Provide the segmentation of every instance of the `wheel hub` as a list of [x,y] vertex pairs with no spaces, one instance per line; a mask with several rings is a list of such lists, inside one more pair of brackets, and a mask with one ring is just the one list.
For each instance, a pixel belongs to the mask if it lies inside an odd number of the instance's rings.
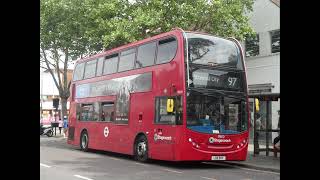
[[145,154],[146,154],[146,144],[143,140],[143,142],[139,142],[137,146],[137,152],[139,156],[141,156]]
[[87,144],[87,135],[84,135],[82,139],[82,147],[85,148],[86,148]]

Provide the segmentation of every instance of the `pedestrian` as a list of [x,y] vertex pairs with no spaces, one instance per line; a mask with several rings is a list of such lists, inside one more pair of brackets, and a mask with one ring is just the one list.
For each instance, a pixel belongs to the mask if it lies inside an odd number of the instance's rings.
[[63,126],[63,120],[62,122],[61,118],[59,118],[59,133],[61,136],[61,130]]
[[256,118],[255,128],[254,133],[255,131],[254,136],[255,136],[254,139],[254,150],[255,148],[254,152],[255,154],[259,154],[259,135],[260,137],[259,131],[261,128],[261,115],[259,113],[255,113],[254,115]]
[[64,116],[63,122],[63,126],[64,130],[63,128],[64,134],[63,135],[65,139],[67,137],[68,125],[68,123],[67,116]]
[[280,133],[274,140],[273,145],[274,143],[274,157],[277,157],[277,153],[280,152]]
[[274,143],[273,141],[274,148],[273,153],[274,151],[274,157],[277,157],[277,153],[280,152],[280,110],[278,110],[278,114],[279,116],[277,128],[278,132],[278,136],[275,138],[274,139]]

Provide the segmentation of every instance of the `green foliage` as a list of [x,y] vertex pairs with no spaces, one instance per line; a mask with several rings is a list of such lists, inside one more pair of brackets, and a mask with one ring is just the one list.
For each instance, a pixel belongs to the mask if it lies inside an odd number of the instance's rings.
[[253,0],[135,0],[52,0],[41,0],[41,42],[46,45],[57,45],[61,48],[67,48],[71,50],[74,57],[88,52],[99,51],[104,48],[108,49],[130,42],[142,39],[160,33],[170,31],[172,28],[179,27],[185,30],[200,31],[224,37],[235,37],[240,40],[243,40],[245,36],[253,34],[253,31],[248,22],[248,18],[245,14],[252,11]]
[[[253,29],[249,26],[247,14],[252,10],[253,0],[135,0],[40,0],[40,61],[45,62],[52,76],[59,91],[60,97],[66,98],[69,97],[69,90],[70,84],[66,82],[68,61],[77,59],[86,55],[94,53],[105,49],[109,49],[120,45],[149,37],[156,34],[169,31],[173,28],[178,27],[185,30],[200,31],[223,37],[234,37],[242,41],[246,35],[253,35]],[[64,63],[63,70],[63,81],[58,75],[58,81],[54,76],[52,72],[61,73],[60,62]],[[53,58],[54,62],[49,62],[49,57]],[[50,69],[51,65],[55,69]]]
[[91,7],[96,10],[89,12],[91,18],[96,20],[92,25],[90,33],[87,34],[90,39],[98,38],[96,42],[102,43],[108,49],[126,43],[146,38],[152,35],[169,31],[173,28],[179,27],[185,30],[200,31],[223,37],[235,37],[242,41],[246,35],[251,35],[253,31],[248,22],[248,18],[245,13],[252,11],[253,0],[139,0],[132,2],[122,0],[104,1],[100,0],[97,8],[93,6]]
[[84,36],[86,29],[85,27],[87,20],[83,15],[86,11],[86,9],[82,0],[41,0],[40,7],[40,46],[46,50],[54,51],[57,50],[63,52],[68,51],[69,56],[75,59],[86,52],[87,52],[87,48],[88,40]]

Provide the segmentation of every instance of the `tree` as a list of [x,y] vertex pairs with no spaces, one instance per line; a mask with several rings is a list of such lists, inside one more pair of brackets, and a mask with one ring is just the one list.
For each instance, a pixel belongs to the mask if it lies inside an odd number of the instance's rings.
[[[118,0],[111,0],[107,1],[101,0],[40,0],[40,67],[47,69],[50,73],[59,92],[59,95],[61,99],[62,113],[63,116],[67,114],[67,107],[66,109],[67,100],[70,95],[70,82],[67,82],[67,70],[69,63],[75,60],[98,52],[103,50],[103,44],[101,40],[102,35],[110,31],[109,24],[105,25],[109,19],[120,16],[125,9],[124,6],[129,2]],[[54,76],[55,72],[58,76]]]
[[[246,13],[252,11],[253,0],[134,0],[40,0],[40,61],[46,65],[42,68],[48,69],[51,74],[57,88],[58,88],[62,106],[62,114],[66,115],[66,103],[69,96],[70,82],[67,82],[67,67],[70,62],[97,52],[108,49],[164,32],[170,31],[172,28],[179,27],[185,30],[201,31],[223,37],[233,36],[241,40],[247,35],[253,34],[253,30],[249,25]],[[63,76],[54,77],[54,72]]]
[[[84,56],[89,53],[88,40],[84,35],[85,31],[86,19],[83,15],[85,8],[82,0],[41,0],[40,3],[40,61],[43,66],[41,66],[49,71],[59,92],[59,95],[61,99],[62,113],[63,116],[67,114],[67,107],[66,109],[67,100],[70,94],[69,90],[70,86],[70,82],[67,82],[67,69],[70,62],[80,57]],[[57,76],[53,76],[56,72]]]
[[96,20],[91,26],[93,34],[89,33],[86,35],[93,37],[97,37],[97,32],[100,32],[98,38],[100,42],[106,50],[123,44],[143,39],[150,36],[164,32],[170,31],[172,28],[179,27],[185,30],[198,31],[206,32],[212,34],[223,37],[235,37],[242,41],[246,35],[252,35],[253,31],[248,22],[248,17],[245,15],[252,10],[253,0],[149,0],[111,1],[116,2],[117,6],[121,6],[120,11],[117,11],[114,6],[110,5],[108,1],[101,0],[98,7],[88,15]]

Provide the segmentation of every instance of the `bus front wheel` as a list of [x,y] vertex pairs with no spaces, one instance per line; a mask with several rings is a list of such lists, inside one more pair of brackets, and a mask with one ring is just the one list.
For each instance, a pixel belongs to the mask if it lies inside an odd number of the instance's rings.
[[147,138],[143,135],[138,137],[135,143],[135,152],[134,150],[135,159],[141,162],[146,162],[148,159],[148,145]]
[[89,141],[88,134],[86,131],[83,131],[81,135],[80,142],[80,146],[81,150],[86,151],[88,151],[88,145]]

